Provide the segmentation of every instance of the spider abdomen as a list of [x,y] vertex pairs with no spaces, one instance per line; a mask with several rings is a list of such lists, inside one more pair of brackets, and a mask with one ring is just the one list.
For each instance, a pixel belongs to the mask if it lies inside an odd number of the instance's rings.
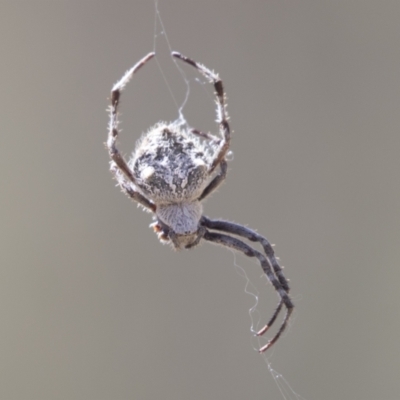
[[209,181],[209,172],[212,154],[195,135],[178,127],[174,124],[159,123],[145,134],[139,141],[129,165],[133,173],[137,186],[143,194],[157,204],[167,204],[179,202],[189,202],[198,198]]

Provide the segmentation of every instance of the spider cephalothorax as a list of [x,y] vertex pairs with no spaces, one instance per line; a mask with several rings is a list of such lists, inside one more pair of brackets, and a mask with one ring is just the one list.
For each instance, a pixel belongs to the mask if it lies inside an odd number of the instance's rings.
[[[139,139],[131,160],[127,163],[121,155],[115,145],[118,134],[118,107],[121,92],[136,71],[156,54],[150,53],[129,70],[125,74],[112,88],[111,99],[109,132],[107,146],[111,160],[111,169],[120,187],[128,196],[153,213],[155,222],[151,225],[162,242],[172,244],[175,249],[190,248],[198,244],[201,239],[232,248],[250,257],[257,257],[266,275],[280,296],[280,302],[268,323],[256,335],[263,335],[276,319],[283,305],[287,308],[286,315],[278,331],[272,339],[260,349],[260,353],[266,351],[280,336],[287,324],[294,307],[289,296],[289,286],[270,244],[264,237],[244,226],[221,220],[212,220],[204,216],[201,201],[218,187],[225,180],[227,169],[226,155],[229,150],[230,138],[230,130],[226,108],[224,91],[222,82],[218,75],[204,66],[174,51],[172,55],[194,67],[209,80],[213,83],[217,100],[217,120],[219,124],[220,138],[194,129],[184,128],[176,123],[158,123]],[[263,254],[236,237],[241,237],[260,244],[263,248]],[[220,232],[230,233],[236,236],[228,235]]]

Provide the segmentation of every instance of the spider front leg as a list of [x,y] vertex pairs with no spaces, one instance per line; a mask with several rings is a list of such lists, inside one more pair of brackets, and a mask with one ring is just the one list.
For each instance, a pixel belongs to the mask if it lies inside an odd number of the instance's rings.
[[[199,200],[203,199],[220,185],[226,176],[227,167],[225,157],[229,149],[230,143],[230,128],[228,120],[229,119],[226,107],[224,90],[222,81],[218,75],[203,65],[177,52],[172,52],[173,56],[185,62],[194,67],[211,82],[213,83],[217,100],[217,121],[219,125],[219,129],[222,139],[218,143],[216,152],[208,173],[212,174],[217,166],[220,165],[221,171],[212,181],[200,197]],[[193,133],[211,140],[217,143],[213,136],[194,130]]]
[[222,159],[219,165],[220,165],[220,171],[212,180],[208,185],[203,191],[198,200],[201,201],[211,193],[225,180],[227,172],[227,163],[225,159]]
[[156,208],[155,205],[148,200],[142,195],[133,189],[132,185],[130,183],[135,184],[135,179],[129,167],[116,146],[116,142],[118,135],[118,108],[121,91],[123,90],[134,74],[136,72],[156,54],[154,52],[148,54],[137,63],[129,70],[124,75],[113,87],[111,93],[110,117],[108,138],[106,144],[111,160],[112,160],[110,168],[123,191],[134,200],[139,202],[140,204],[154,212]]
[[246,244],[240,240],[230,236],[219,233],[206,231],[203,237],[205,240],[229,247],[241,252],[250,257],[256,257],[259,261],[265,273],[279,295],[281,300],[271,320],[274,320],[278,314],[283,303],[287,310],[285,317],[279,329],[273,338],[268,341],[268,343],[259,349],[260,354],[264,352],[274,344],[279,338],[285,329],[287,325],[294,307],[294,306],[286,290],[282,286],[272,270],[270,261],[261,253]]
[[[213,179],[204,190],[198,199],[200,202],[211,193],[225,180],[227,172],[227,164],[226,159],[222,159],[220,163],[220,172]],[[207,140],[211,143],[218,146],[221,142],[221,140],[211,134],[200,131],[196,129],[192,129],[191,132],[194,134]]]

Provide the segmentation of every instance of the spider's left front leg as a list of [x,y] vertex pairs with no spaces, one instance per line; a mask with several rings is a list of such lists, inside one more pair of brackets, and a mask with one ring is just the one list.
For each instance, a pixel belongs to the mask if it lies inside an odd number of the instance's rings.
[[123,76],[113,87],[111,93],[110,117],[108,138],[106,144],[111,161],[110,169],[124,193],[128,195],[132,199],[136,201],[146,208],[155,213],[156,205],[135,190],[135,178],[127,163],[119,151],[116,146],[116,142],[118,135],[118,109],[121,92],[136,72],[152,58],[154,57],[155,53],[150,53],[144,57],[129,70]]
[[[219,130],[222,138],[216,151],[209,170],[209,174],[212,174],[218,165],[220,166],[220,171],[205,189],[199,199],[199,201],[203,199],[220,185],[226,177],[227,165],[225,157],[229,149],[231,136],[230,133],[229,117],[226,109],[225,94],[222,81],[218,75],[203,65],[177,52],[172,52],[173,56],[185,62],[194,67],[211,82],[213,83],[217,100],[217,121],[219,125]],[[196,131],[192,133],[207,137],[207,134],[203,134],[200,132]]]

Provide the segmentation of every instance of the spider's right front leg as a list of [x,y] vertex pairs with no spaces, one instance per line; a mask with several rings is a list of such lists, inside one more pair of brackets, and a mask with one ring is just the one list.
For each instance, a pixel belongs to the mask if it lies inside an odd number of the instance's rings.
[[226,108],[225,98],[225,94],[222,81],[217,73],[212,71],[203,65],[177,52],[173,51],[171,55],[181,60],[194,67],[214,85],[215,93],[217,100],[217,122],[219,123],[220,131],[222,138],[219,148],[213,161],[210,170],[211,174],[225,157],[230,145],[230,128],[228,120],[229,119]]
[[205,189],[199,199],[202,200],[219,186],[226,177],[227,169],[227,163],[225,158],[230,146],[230,129],[228,113],[226,109],[225,94],[222,81],[217,73],[213,72],[203,65],[177,52],[172,52],[173,56],[181,60],[194,67],[211,82],[213,83],[217,100],[217,121],[219,125],[219,129],[222,139],[219,140],[207,134],[193,129],[193,133],[203,137],[216,143],[218,147],[210,167],[209,174],[212,174],[218,165],[220,166],[220,171]]

